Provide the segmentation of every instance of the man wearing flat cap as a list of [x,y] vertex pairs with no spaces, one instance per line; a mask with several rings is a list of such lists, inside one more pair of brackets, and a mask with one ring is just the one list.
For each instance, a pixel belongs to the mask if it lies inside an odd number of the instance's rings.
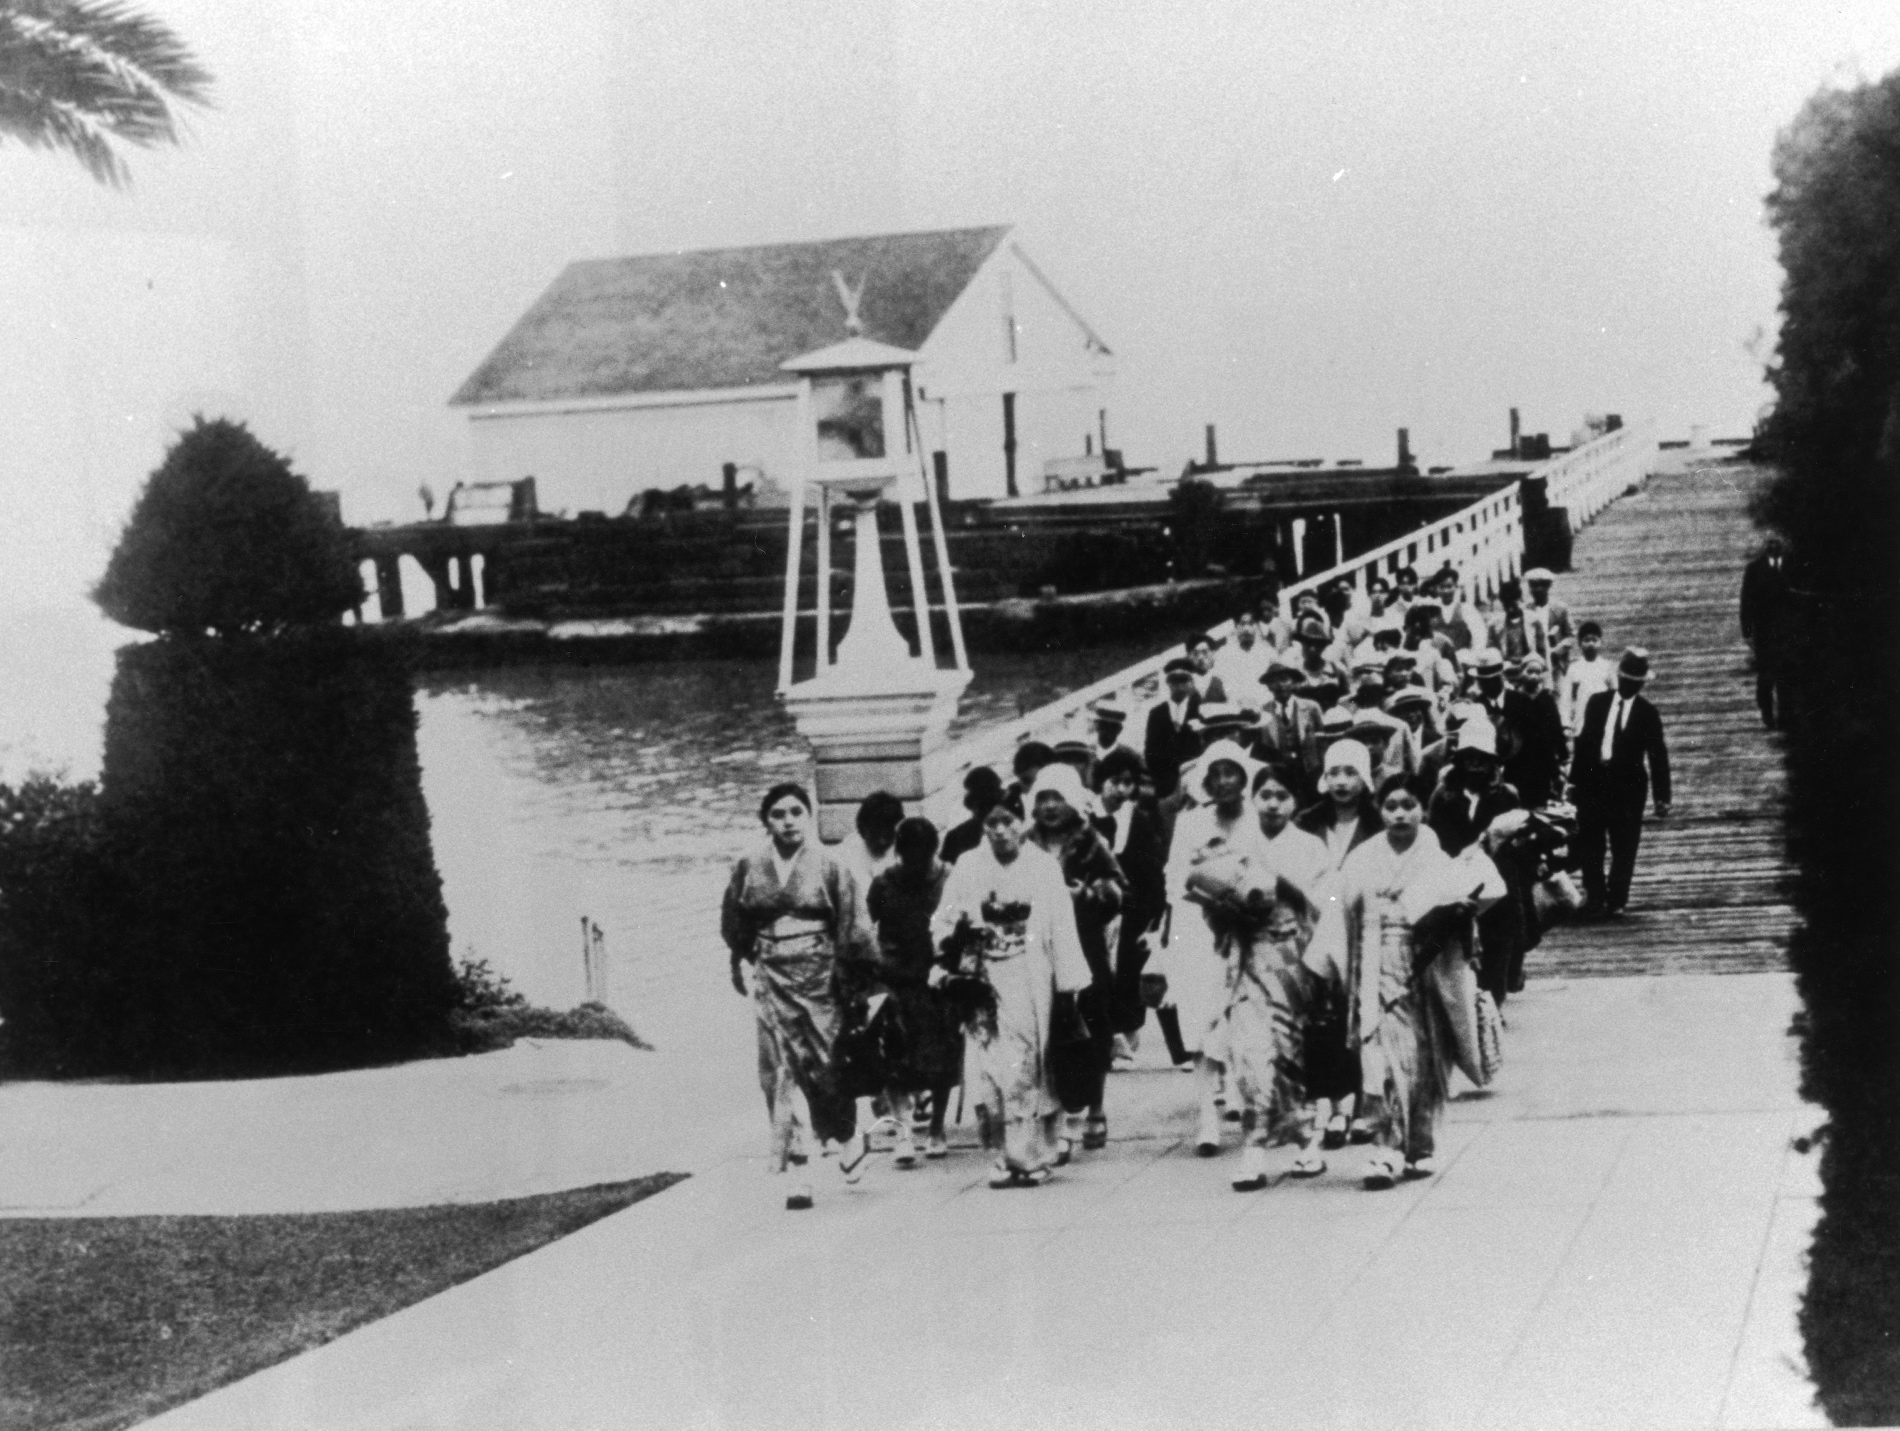
[[1199,741],[1193,726],[1199,719],[1201,699],[1196,689],[1197,666],[1187,655],[1169,659],[1164,668],[1165,696],[1149,711],[1144,739],[1143,755],[1158,799],[1167,800],[1177,794],[1181,766],[1199,752]]
[[[1588,900],[1587,912],[1615,917],[1626,907],[1646,803],[1653,788],[1657,816],[1664,819],[1670,813],[1672,792],[1667,752],[1659,714],[1641,693],[1649,675],[1648,652],[1631,646],[1618,665],[1616,689],[1597,693],[1588,700],[1570,771],[1572,798],[1578,814],[1578,849]],[[1610,867],[1606,883],[1603,863],[1605,840],[1609,845]]]
[[1555,679],[1560,681],[1568,665],[1574,645],[1570,614],[1565,604],[1551,599],[1554,576],[1547,568],[1535,567],[1524,573],[1524,587],[1528,594],[1523,610],[1524,623],[1532,652],[1545,658]]

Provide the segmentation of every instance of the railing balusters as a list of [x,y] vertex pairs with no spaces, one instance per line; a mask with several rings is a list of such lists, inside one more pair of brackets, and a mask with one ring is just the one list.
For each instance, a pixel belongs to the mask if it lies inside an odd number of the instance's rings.
[[[1515,486],[1327,570],[1304,576],[1280,588],[1283,603],[1342,577],[1363,591],[1384,562],[1388,571],[1419,562],[1421,542],[1426,555],[1439,551],[1458,570],[1467,593],[1492,599],[1502,582],[1520,572],[1523,553],[1523,531],[1518,492]],[[1184,652],[1178,644],[995,729],[967,737],[936,757],[942,779],[926,804],[927,813],[940,821],[961,819],[962,776],[978,764],[1007,764],[1011,751],[1025,738],[1054,739],[1096,700],[1119,695],[1128,709],[1129,730],[1138,732],[1166,661]],[[1539,465],[1530,475],[1544,477],[1549,505],[1568,509],[1573,534],[1632,483],[1639,483],[1654,469],[1657,449],[1653,428],[1643,425],[1617,430]],[[1231,633],[1230,620],[1212,629],[1217,638]]]

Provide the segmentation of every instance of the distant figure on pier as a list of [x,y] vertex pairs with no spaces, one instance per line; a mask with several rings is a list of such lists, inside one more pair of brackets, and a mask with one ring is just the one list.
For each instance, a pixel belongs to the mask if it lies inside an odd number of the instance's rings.
[[1252,609],[1244,609],[1235,616],[1232,637],[1217,655],[1215,673],[1230,700],[1245,704],[1257,704],[1260,680],[1274,651],[1262,635],[1259,623]]
[[1171,801],[1178,793],[1181,766],[1198,752],[1198,740],[1191,725],[1199,719],[1201,699],[1195,688],[1196,666],[1187,656],[1170,659],[1164,669],[1166,696],[1149,711],[1144,743],[1144,757],[1158,799]]
[[1529,595],[1523,613],[1533,652],[1546,660],[1554,676],[1560,679],[1570,662],[1574,646],[1570,614],[1566,604],[1551,599],[1554,577],[1548,569],[1540,567],[1526,571],[1523,584]]
[[1765,728],[1773,730],[1786,721],[1781,689],[1786,658],[1785,631],[1790,601],[1782,539],[1770,536],[1761,551],[1745,568],[1741,591],[1740,620],[1742,634],[1753,646],[1757,704]]
[[1560,710],[1563,716],[1567,735],[1574,739],[1580,731],[1587,701],[1597,693],[1613,689],[1616,677],[1616,663],[1601,652],[1603,634],[1600,623],[1587,619],[1577,627],[1576,638],[1577,655],[1564,672],[1560,685]]
[[1098,764],[1113,750],[1120,748],[1140,754],[1126,736],[1127,710],[1113,700],[1101,700],[1090,707],[1090,716],[1093,729],[1092,753]]
[[1185,639],[1184,648],[1194,667],[1194,687],[1203,703],[1228,701],[1228,696],[1225,685],[1215,669],[1215,643],[1212,635],[1202,632],[1194,632]]
[[[1653,787],[1657,817],[1666,818],[1671,810],[1671,779],[1661,717],[1641,693],[1649,675],[1648,652],[1631,646],[1619,664],[1616,691],[1598,693],[1588,701],[1569,777],[1578,820],[1578,854],[1588,899],[1585,915],[1617,917],[1627,905],[1645,807]],[[1607,838],[1611,863],[1606,883],[1603,861]]]

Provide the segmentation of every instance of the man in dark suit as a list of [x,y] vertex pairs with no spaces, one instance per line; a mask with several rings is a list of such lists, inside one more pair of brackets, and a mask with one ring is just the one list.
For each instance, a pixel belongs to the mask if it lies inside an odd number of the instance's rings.
[[1783,545],[1778,537],[1769,537],[1762,551],[1745,568],[1741,591],[1740,620],[1742,634],[1753,646],[1756,677],[1756,698],[1765,728],[1774,729],[1786,719],[1781,692],[1789,598]]
[[1166,801],[1177,795],[1181,766],[1198,754],[1199,742],[1192,725],[1200,716],[1201,699],[1194,688],[1197,671],[1194,661],[1184,656],[1171,659],[1163,669],[1167,695],[1149,711],[1144,740],[1144,759],[1158,799]]
[[[1631,646],[1619,664],[1616,690],[1597,693],[1587,702],[1569,778],[1578,821],[1578,850],[1591,912],[1615,917],[1626,907],[1645,806],[1653,786],[1657,818],[1667,818],[1671,807],[1671,779],[1661,721],[1655,707],[1640,693],[1649,676],[1648,652]],[[1607,886],[1603,863],[1606,836],[1611,854]]]

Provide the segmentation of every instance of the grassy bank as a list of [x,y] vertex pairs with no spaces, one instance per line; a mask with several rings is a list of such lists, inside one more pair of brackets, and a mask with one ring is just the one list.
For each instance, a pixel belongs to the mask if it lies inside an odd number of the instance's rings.
[[495,1203],[324,1214],[230,1217],[0,1220],[0,1425],[18,1431],[81,1427],[101,1431],[128,1426],[457,1285],[665,1189],[684,1175],[660,1173],[647,1178]]

